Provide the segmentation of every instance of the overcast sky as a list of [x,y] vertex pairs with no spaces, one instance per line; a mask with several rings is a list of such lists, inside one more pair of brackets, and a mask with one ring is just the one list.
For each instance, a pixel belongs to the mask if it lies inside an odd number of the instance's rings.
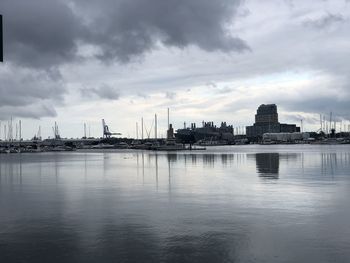
[[101,136],[101,119],[105,118],[113,131],[121,132],[125,136],[135,136],[135,125],[144,116],[146,129],[151,129],[154,113],[158,114],[160,134],[165,134],[166,122],[166,110],[170,106],[171,120],[177,129],[192,122],[213,121],[218,124],[223,120],[236,126],[252,125],[257,107],[263,103],[277,103],[281,122],[299,123],[302,118],[307,129],[319,129],[319,114],[329,115],[330,111],[347,125],[350,114],[350,0],[269,0],[265,1],[253,0],[79,0],[0,0],[0,9],[4,22],[4,63],[0,64],[0,102],[1,138],[3,138],[3,126],[11,116],[17,120],[21,119],[24,127],[24,137],[32,137],[41,124],[43,137],[52,136],[52,124],[57,121],[63,137],[81,137],[83,133],[83,122],[87,123],[92,136]]

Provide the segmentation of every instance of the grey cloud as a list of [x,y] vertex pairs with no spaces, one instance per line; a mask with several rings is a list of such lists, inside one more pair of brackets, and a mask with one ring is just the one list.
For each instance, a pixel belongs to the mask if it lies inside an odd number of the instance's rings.
[[[312,117],[305,117],[304,115],[298,114],[294,114],[284,113],[283,115],[283,119],[286,120],[290,121],[297,124],[298,126],[301,122],[302,119],[304,123],[313,124],[317,124],[319,123],[319,119]],[[280,114],[279,114],[280,116],[282,115]]]
[[113,100],[118,100],[120,97],[120,91],[108,85],[104,84],[100,86],[96,88],[89,88],[81,89],[81,93],[84,94],[82,95],[88,97],[95,96],[102,99]]
[[39,103],[22,106],[6,106],[0,107],[0,119],[5,120],[10,118],[10,116],[13,116],[21,118],[26,118],[39,119],[43,117],[53,117],[57,116],[57,113],[55,109],[52,104],[46,101],[40,101]]
[[217,88],[217,84],[215,82],[211,81],[210,81],[206,83],[206,86],[210,88]]
[[89,1],[87,5],[85,1],[77,0],[78,6],[90,14],[94,18],[89,25],[91,34],[89,40],[102,48],[102,53],[100,57],[104,59],[115,58],[123,62],[127,62],[135,56],[139,56],[153,49],[159,41],[167,46],[171,46],[182,48],[192,45],[196,46],[207,51],[221,51],[225,52],[234,51],[243,51],[249,49],[245,42],[237,37],[231,36],[226,29],[227,24],[231,22],[241,1],[239,0],[219,0],[215,1],[209,0],[121,0],[117,1],[111,0],[106,0],[96,6],[96,2]]
[[303,22],[304,25],[310,27],[321,29],[328,27],[334,24],[344,22],[346,19],[340,14],[333,14],[329,13],[317,19],[308,19]]
[[350,98],[345,98],[341,99],[329,97],[316,97],[315,99],[311,99],[296,101],[281,101],[281,106],[282,104],[284,109],[292,111],[299,111],[301,110],[305,112],[310,112],[325,115],[330,114],[330,112],[333,112],[333,116],[340,119],[345,119],[350,120]]
[[66,92],[64,84],[60,81],[52,81],[52,77],[51,74],[44,71],[40,71],[22,70],[15,67],[8,67],[0,69],[0,107],[9,106],[18,106],[20,107],[34,104],[49,99],[58,103],[63,100],[63,94]]
[[[63,84],[65,80],[61,73],[64,64],[71,66],[76,62],[84,59],[79,51],[80,46],[86,44],[95,47],[98,53],[90,54],[105,62],[111,62],[118,61],[123,63],[138,58],[162,45],[169,47],[183,48],[194,46],[207,51],[238,52],[250,49],[245,42],[236,36],[230,34],[228,27],[237,15],[237,10],[242,0],[135,0],[106,0],[102,1],[82,0],[51,1],[43,0],[19,1],[1,0],[0,9],[4,19],[4,35],[5,63],[9,68],[8,73],[0,72],[0,102],[1,107],[8,107],[13,113],[6,111],[13,116],[17,112],[14,107],[21,109],[25,106],[38,105],[44,101],[49,100],[54,105],[63,101],[66,90]],[[107,86],[96,87],[85,90],[85,95],[98,97],[104,99],[118,99],[120,95],[118,91]],[[48,116],[57,113],[43,108],[42,116]],[[41,116],[37,110],[31,116],[36,117]]]
[[70,62],[75,56],[77,48],[75,40],[84,34],[84,29],[78,19],[64,2],[60,1],[33,0],[27,1],[2,0],[0,4],[0,9],[3,14],[4,26],[4,52],[5,60],[15,62],[20,66],[40,68],[49,68],[64,63]]
[[127,62],[131,59],[139,57],[155,48],[159,42],[167,46],[182,48],[193,45],[208,51],[243,51],[249,49],[245,42],[237,37],[230,35],[226,27],[234,17],[241,0],[166,0],[118,0],[92,1],[86,0],[54,1],[38,0],[24,1],[2,0],[0,6],[4,16],[5,46],[5,55],[7,60],[15,62],[22,66],[46,68],[69,62],[77,58],[77,43],[87,43],[99,47],[101,51],[97,58],[106,61],[115,59],[121,62]]
[[146,100],[147,99],[150,97],[149,95],[142,92],[138,92],[137,95],[137,96],[142,98]]
[[224,87],[217,90],[218,95],[219,94],[226,94],[231,93],[234,89],[227,86]]
[[168,91],[165,93],[165,97],[168,99],[175,99],[176,95],[176,93],[174,92]]

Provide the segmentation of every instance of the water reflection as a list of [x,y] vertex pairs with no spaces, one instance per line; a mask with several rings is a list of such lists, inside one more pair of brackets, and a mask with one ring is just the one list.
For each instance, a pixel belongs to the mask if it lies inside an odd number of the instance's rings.
[[[226,154],[200,153],[196,154],[197,153],[174,153],[171,152],[167,153],[149,153],[148,155],[150,159],[162,158],[166,158],[167,162],[174,164],[178,163],[182,164],[186,167],[187,166],[194,166],[201,165],[205,166],[209,168],[214,167],[216,163],[220,162],[224,166],[230,165],[234,163],[241,164],[245,163],[246,159],[246,154],[242,153]],[[143,153],[136,153],[137,159],[139,155],[145,154]]]
[[279,175],[279,171],[280,159],[279,153],[257,153],[256,155],[255,153],[256,165],[257,171],[261,177],[271,179],[278,179]]
[[[9,262],[216,262],[256,262],[258,257],[260,262],[326,262],[330,258],[338,262],[345,262],[350,256],[348,248],[350,228],[348,223],[349,213],[348,207],[350,178],[350,153],[346,151],[301,153],[297,152],[251,153],[196,152],[174,153],[131,152],[112,153],[74,153],[0,156],[0,261]],[[263,178],[281,179],[268,184],[256,176]]]

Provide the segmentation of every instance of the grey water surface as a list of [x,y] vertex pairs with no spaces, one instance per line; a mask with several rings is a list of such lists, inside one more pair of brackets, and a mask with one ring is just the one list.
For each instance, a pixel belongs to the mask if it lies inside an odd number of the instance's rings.
[[161,152],[121,150],[117,151],[20,154],[0,155],[0,262],[184,262],[345,262],[350,262],[350,145],[328,146],[292,145],[264,146],[244,146],[210,147],[207,151]]

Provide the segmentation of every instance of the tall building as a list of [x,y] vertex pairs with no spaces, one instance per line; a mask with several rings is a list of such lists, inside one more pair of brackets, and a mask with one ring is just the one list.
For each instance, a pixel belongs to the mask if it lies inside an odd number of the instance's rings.
[[255,116],[255,123],[264,125],[265,124],[274,123],[278,123],[278,119],[277,106],[274,104],[269,104],[267,105],[263,104],[262,106],[261,104],[257,110],[257,114]]
[[278,113],[276,104],[263,104],[258,107],[257,112],[255,116],[255,123],[251,126],[246,126],[246,132],[248,139],[253,140],[251,141],[256,141],[261,139],[264,133],[278,133],[285,132],[289,133],[296,132],[300,132],[300,128],[293,124],[283,124],[279,123],[278,118]]

